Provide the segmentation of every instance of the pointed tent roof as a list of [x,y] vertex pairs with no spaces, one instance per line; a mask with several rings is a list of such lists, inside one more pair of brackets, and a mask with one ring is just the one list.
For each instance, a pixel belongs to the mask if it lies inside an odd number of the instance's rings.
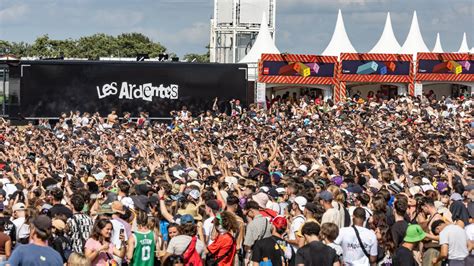
[[442,53],[444,52],[441,44],[440,38],[440,34],[438,32],[437,35],[435,45],[432,51],[434,53]]
[[468,47],[467,42],[466,34],[464,31],[463,38],[462,42],[458,51],[458,53],[469,53],[470,51]]
[[330,42],[322,54],[322,55],[333,56],[338,56],[344,52],[353,53],[357,53],[350,41],[346,32],[341,11],[340,8],[338,14],[335,29]]
[[426,45],[421,34],[417,18],[416,10],[414,13],[410,29],[407,37],[400,51],[401,54],[414,54],[416,57],[416,53],[421,52],[429,52],[429,50]]
[[387,15],[385,26],[382,34],[379,40],[369,53],[385,53],[389,54],[393,53],[397,53],[400,51],[401,47],[394,34],[391,21],[390,12],[388,12]]
[[251,49],[245,57],[241,59],[240,63],[257,63],[260,59],[262,54],[265,53],[279,54],[280,53],[278,49],[275,45],[273,38],[272,38],[268,27],[268,23],[265,12],[264,12],[262,16],[262,20],[258,35]]

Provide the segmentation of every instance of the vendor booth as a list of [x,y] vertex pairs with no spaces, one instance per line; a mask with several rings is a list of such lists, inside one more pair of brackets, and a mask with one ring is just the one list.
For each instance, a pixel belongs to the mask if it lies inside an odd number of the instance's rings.
[[265,98],[269,100],[278,97],[298,97],[302,95],[309,95],[315,98],[320,96],[325,100],[332,99],[334,86],[336,84],[335,71],[334,71],[338,61],[337,57],[333,56],[301,55],[295,54],[262,54],[259,64],[258,73],[257,98],[257,102],[264,102]]
[[472,95],[474,92],[474,55],[466,53],[418,53],[417,58],[417,68],[415,76],[416,88],[414,95],[419,95],[423,94],[428,96],[435,95],[431,96],[438,99],[442,97],[458,97],[462,95]]
[[336,70],[337,74],[338,87],[336,90],[335,100],[338,101],[346,97],[360,97],[364,99],[377,96],[385,99],[389,99],[399,95],[404,95],[414,90],[413,83],[414,80],[412,55],[404,54],[369,54],[347,53],[342,53]]

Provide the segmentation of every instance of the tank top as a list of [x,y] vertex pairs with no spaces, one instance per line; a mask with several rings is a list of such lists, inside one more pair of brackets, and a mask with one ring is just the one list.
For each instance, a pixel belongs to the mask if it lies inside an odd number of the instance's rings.
[[155,245],[156,245],[153,231],[150,231],[146,233],[138,232],[134,232],[135,240],[136,243],[132,259],[132,264],[130,265],[137,266],[153,266],[155,258]]

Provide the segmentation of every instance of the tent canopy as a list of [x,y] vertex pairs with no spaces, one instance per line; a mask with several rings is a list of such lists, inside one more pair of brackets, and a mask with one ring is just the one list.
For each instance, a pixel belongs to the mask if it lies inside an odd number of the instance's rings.
[[338,15],[334,32],[330,41],[328,45],[322,54],[326,56],[340,56],[341,53],[357,53],[353,46],[346,32],[341,11],[339,8]]
[[268,26],[265,11],[262,16],[262,20],[258,35],[251,49],[248,53],[239,63],[256,63],[260,60],[262,53],[276,54],[280,53],[278,49],[275,45],[274,41],[270,33]]
[[464,31],[463,38],[462,42],[458,51],[458,53],[469,53],[470,51],[468,47],[466,35],[466,34]]
[[413,54],[415,57],[418,52],[429,52],[429,50],[426,45],[421,34],[417,18],[416,10],[414,13],[410,29],[407,37],[400,51],[401,54]]
[[382,34],[379,40],[369,53],[379,53],[392,54],[397,53],[400,51],[401,47],[394,34],[391,21],[390,12],[388,12],[387,15],[385,26]]
[[444,52],[441,44],[440,38],[440,34],[438,32],[437,35],[435,45],[432,51],[432,52],[437,53],[442,53]]

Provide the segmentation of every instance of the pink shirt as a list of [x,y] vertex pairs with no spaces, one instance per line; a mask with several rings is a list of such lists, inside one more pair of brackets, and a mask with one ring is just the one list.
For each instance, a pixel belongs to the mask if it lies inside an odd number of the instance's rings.
[[[103,266],[107,265],[107,260],[108,262],[109,258],[105,252],[100,252],[96,258],[92,261],[91,265]],[[86,248],[93,251],[98,250],[100,250],[102,246],[101,242],[98,241],[91,238],[89,238],[85,244],[85,248]],[[113,244],[110,243],[109,246],[108,252],[110,256],[110,258],[113,258]]]

